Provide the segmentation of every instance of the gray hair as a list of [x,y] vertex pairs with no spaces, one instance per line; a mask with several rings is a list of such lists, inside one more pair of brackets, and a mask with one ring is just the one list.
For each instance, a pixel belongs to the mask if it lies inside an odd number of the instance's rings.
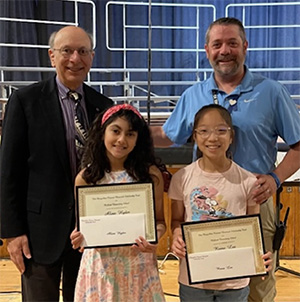
[[243,42],[247,41],[246,40],[246,35],[244,27],[240,20],[236,19],[237,18],[224,17],[219,19],[218,19],[211,23],[206,32],[205,41],[206,44],[210,43],[209,42],[210,36],[210,32],[213,26],[218,25],[228,26],[231,25],[237,25],[239,28],[240,36]]
[[[55,40],[56,36],[59,31],[55,31],[54,33],[53,31],[49,38],[48,44],[51,49],[55,48],[54,47]],[[85,30],[83,29],[82,29],[87,35],[90,41],[91,45],[91,49],[93,49],[94,41],[93,43],[93,38],[92,34],[91,34]]]

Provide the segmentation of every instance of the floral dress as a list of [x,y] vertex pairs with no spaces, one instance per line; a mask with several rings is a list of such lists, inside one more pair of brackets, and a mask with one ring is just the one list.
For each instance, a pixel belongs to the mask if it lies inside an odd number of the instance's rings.
[[[122,247],[98,248],[85,249],[82,257],[75,290],[75,301],[80,302],[86,301],[121,302],[159,302],[165,300],[161,285],[157,266],[156,255],[151,253],[143,253],[128,246]],[[101,180],[100,184],[116,183],[133,182],[133,180],[126,171],[112,172],[106,173],[105,177]]]

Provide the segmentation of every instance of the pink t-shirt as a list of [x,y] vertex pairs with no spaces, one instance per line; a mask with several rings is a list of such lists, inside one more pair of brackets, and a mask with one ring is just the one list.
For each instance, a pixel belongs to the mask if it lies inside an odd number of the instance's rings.
[[[202,170],[197,161],[181,169],[173,175],[168,192],[169,198],[176,200],[183,200],[185,209],[185,221],[193,221],[217,219],[220,217],[227,217],[238,216],[247,214],[247,206],[255,205],[255,201],[251,197],[250,193],[257,178],[252,173],[245,170],[232,161],[231,167],[226,172],[218,173],[209,173]],[[216,290],[235,289],[243,288],[249,284],[249,278],[238,279],[191,285],[189,284],[187,271],[186,258],[180,260],[179,282],[185,285],[206,289]]]

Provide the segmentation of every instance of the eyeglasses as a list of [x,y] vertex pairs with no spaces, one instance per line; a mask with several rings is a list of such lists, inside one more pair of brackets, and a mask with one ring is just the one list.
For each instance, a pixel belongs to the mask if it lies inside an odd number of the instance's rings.
[[75,50],[81,56],[85,56],[89,55],[92,51],[93,50],[89,49],[83,47],[78,49],[74,49],[67,47],[62,47],[64,48],[57,49],[53,48],[54,51],[59,51],[62,56],[66,58],[72,57],[71,56],[74,52]]
[[228,133],[227,132],[231,130],[231,128],[229,127],[216,127],[213,129],[205,129],[207,128],[196,129],[194,130],[196,134],[200,135],[202,139],[203,138],[207,138],[213,133],[217,136],[224,136]]

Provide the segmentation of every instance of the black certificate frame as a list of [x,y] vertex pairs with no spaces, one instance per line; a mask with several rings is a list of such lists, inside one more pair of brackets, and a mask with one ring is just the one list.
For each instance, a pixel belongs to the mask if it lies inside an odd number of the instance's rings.
[[[76,186],[76,214],[77,229],[82,232],[80,218],[82,217],[97,216],[95,215],[104,216],[109,215],[122,216],[128,214],[134,214],[145,213],[145,232],[146,234],[145,239],[150,243],[155,244],[158,242],[156,226],[155,199],[153,183],[149,182],[137,182],[133,183],[122,183]],[[102,204],[108,195],[114,202],[115,210],[118,211],[118,206],[116,201],[122,197],[123,201],[118,203],[123,202],[130,206],[124,210],[124,206],[121,214],[113,213],[109,204],[109,202],[107,207]],[[111,244],[102,244],[86,245],[85,248],[101,248],[110,247],[127,246],[135,244],[135,237],[131,242],[118,244],[118,242]],[[133,196],[133,195],[141,191],[145,197],[145,201]],[[92,203],[102,203],[100,206],[91,210]],[[145,209],[140,213],[139,209]],[[95,232],[102,232],[99,230],[95,230]],[[92,210],[93,215],[89,215]],[[119,194],[124,194],[123,197]]]
[[[186,259],[189,284],[196,284],[221,281],[245,278],[256,276],[264,276],[268,274],[264,265],[264,261],[260,256],[265,253],[265,249],[260,214],[253,214],[251,215],[245,215],[206,221],[196,221],[186,222],[181,224],[182,235],[186,245]],[[226,230],[232,226],[234,232],[238,231],[233,227],[247,227],[252,233],[253,238],[249,238],[249,246],[244,246],[245,247],[251,247],[251,239],[254,243],[255,273],[242,275],[234,275],[223,278],[217,278],[197,279],[193,277],[191,272],[194,267],[191,267],[190,256],[194,253],[204,253],[215,251],[215,250],[209,248],[210,244],[205,247],[200,247],[201,251],[199,252],[197,246],[199,247],[199,243],[194,244],[193,236],[197,236],[201,237],[201,232],[208,238],[213,237],[215,231],[216,234],[228,231]],[[219,248],[227,251],[231,248],[224,248],[221,244]],[[240,259],[240,265],[243,265],[244,259]],[[237,248],[243,248],[243,246],[239,246]]]

